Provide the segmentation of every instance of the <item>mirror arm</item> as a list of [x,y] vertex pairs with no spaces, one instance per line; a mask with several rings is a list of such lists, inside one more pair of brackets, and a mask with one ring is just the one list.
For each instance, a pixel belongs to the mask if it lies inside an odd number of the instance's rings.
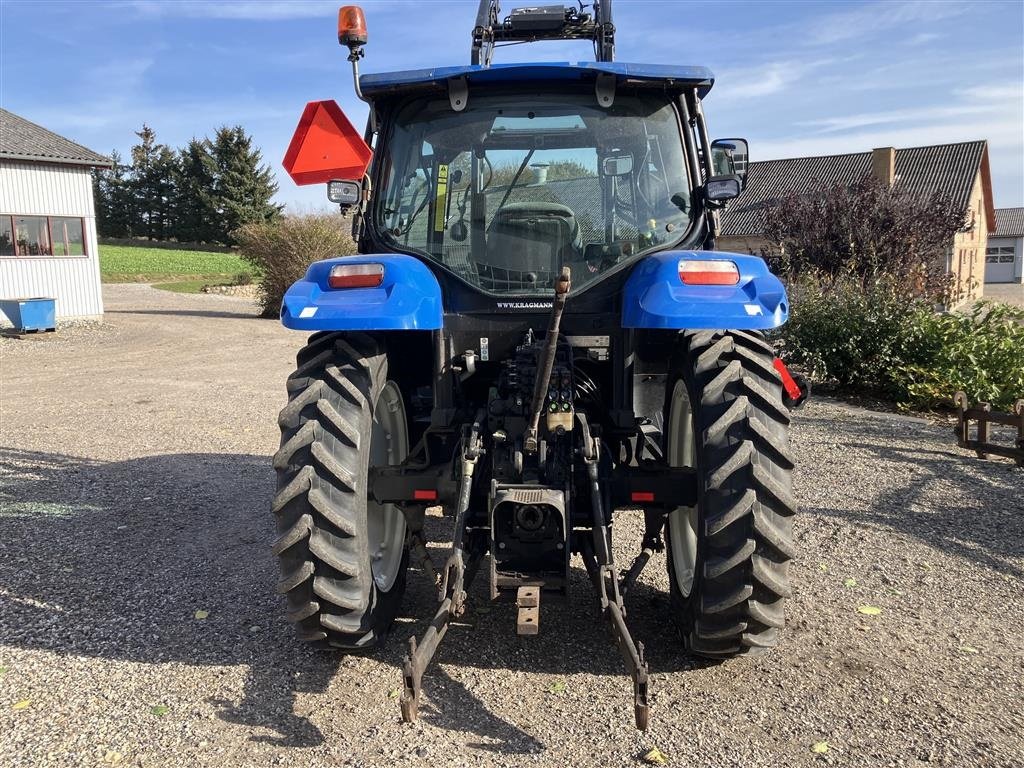
[[[702,191],[703,187],[697,148],[693,133],[694,122],[690,107],[690,100],[696,98],[695,90],[692,89],[680,95],[679,104],[681,112],[683,128],[683,138],[686,150],[689,172],[691,179],[691,198],[699,207],[702,203],[703,197]],[[698,209],[694,212],[698,215],[702,212]]]
[[[705,180],[710,179],[713,175],[711,152],[711,144],[704,117],[700,99],[695,97],[695,107],[694,111],[703,152],[705,168]],[[708,212],[709,232],[709,238],[712,248],[720,227],[719,217],[717,209],[709,206]]]
[[353,241],[358,244],[362,238],[364,221],[368,202],[372,194],[372,184],[369,173],[365,173],[362,181],[360,197],[358,202],[350,206],[340,205],[342,215],[347,214],[352,208],[356,208],[351,219]]

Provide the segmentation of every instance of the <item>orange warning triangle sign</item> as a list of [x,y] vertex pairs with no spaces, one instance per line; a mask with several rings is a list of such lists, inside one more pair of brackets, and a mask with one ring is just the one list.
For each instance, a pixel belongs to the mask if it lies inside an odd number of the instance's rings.
[[370,161],[373,152],[334,100],[310,102],[306,105],[283,161],[283,166],[297,185],[324,183],[334,179],[347,180],[362,180]]

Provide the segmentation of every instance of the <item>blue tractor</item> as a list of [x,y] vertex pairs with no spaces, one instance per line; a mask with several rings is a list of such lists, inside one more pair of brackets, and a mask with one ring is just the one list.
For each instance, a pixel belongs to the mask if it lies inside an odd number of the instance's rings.
[[[422,676],[452,620],[464,612],[470,583],[484,565],[491,599],[517,603],[517,632],[535,635],[546,597],[569,597],[572,563],[584,565],[634,684],[636,725],[647,728],[648,672],[642,645],[631,637],[624,598],[653,553],[665,550],[670,590],[664,617],[679,627],[679,651],[717,659],[761,652],[777,644],[794,550],[789,409],[803,397],[762,333],[787,321],[787,293],[760,257],[714,251],[720,211],[744,186],[748,147],[744,139],[710,140],[701,106],[714,78],[705,67],[616,63],[610,0],[589,7],[521,7],[502,17],[497,0],[481,0],[469,65],[361,76],[358,67],[367,38],[363,11],[352,5],[339,11],[339,39],[350,51],[357,93],[371,108],[362,137],[330,101],[309,104],[285,163],[298,182],[328,182],[329,197],[351,215],[359,253],[314,263],[284,297],[280,316],[286,327],[312,333],[288,381],[273,507],[287,615],[303,641],[344,651],[368,651],[382,645],[401,605],[410,560],[435,577],[440,606],[424,636],[410,641],[400,708],[406,721],[417,717]],[[596,62],[493,64],[493,51],[502,44],[547,39],[592,39]],[[621,571],[612,554],[611,528],[621,512],[642,515],[646,528],[634,563]],[[425,547],[424,513],[437,505],[451,518],[450,556],[435,572]]]

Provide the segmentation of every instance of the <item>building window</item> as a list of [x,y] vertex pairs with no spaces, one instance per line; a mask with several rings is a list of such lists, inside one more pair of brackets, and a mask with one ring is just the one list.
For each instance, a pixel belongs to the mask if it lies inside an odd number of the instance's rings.
[[81,218],[59,217],[51,217],[50,221],[51,241],[54,255],[61,256],[81,256],[85,254],[83,225]]
[[85,231],[83,219],[76,217],[23,216],[8,214],[0,214],[0,256],[16,256],[20,257],[43,256],[82,256],[87,255],[84,236]]
[[15,252],[13,228],[12,221],[10,216],[0,216],[0,256],[15,256]]
[[14,218],[15,239],[17,255],[37,256],[52,255],[52,251],[50,243],[48,223],[46,217],[24,216]]
[[986,263],[1014,263],[1015,251],[1014,246],[1000,246],[998,247],[988,247],[986,250]]

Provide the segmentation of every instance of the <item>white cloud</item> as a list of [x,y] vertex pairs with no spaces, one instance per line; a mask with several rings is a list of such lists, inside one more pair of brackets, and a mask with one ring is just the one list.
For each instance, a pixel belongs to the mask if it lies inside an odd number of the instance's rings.
[[726,72],[716,78],[719,83],[726,79],[730,86],[724,90],[723,97],[727,99],[754,98],[774,94],[782,91],[797,81],[803,72],[802,68],[790,62],[779,62],[756,68],[756,70]]
[[942,102],[891,110],[862,112],[796,121],[795,126],[812,129],[812,135],[841,133],[889,125],[897,129],[919,125],[938,126],[957,123],[962,118],[979,118],[990,114],[997,125],[1003,120],[1015,122],[1021,132],[1018,139],[1024,134],[1024,127],[1020,107],[1024,107],[1024,84],[1014,81],[985,85],[957,90]]
[[90,67],[81,72],[82,86],[94,94],[135,92],[143,88],[146,75],[154,66],[156,59],[152,56],[107,60],[101,64]]
[[820,59],[818,60],[788,60],[769,62],[739,69],[725,69],[716,73],[716,85],[712,93],[716,104],[752,99],[778,94],[787,91],[814,72],[837,62],[837,59]]
[[814,19],[806,26],[804,40],[812,45],[831,45],[879,33],[890,33],[901,26],[926,24],[960,15],[971,9],[967,5],[946,0],[919,0],[905,3],[883,0],[851,9],[822,15]]
[[904,126],[883,130],[868,130],[851,132],[841,135],[815,136],[801,136],[783,139],[765,139],[754,142],[755,159],[769,159],[840,154],[867,151],[875,147],[889,146],[902,147],[924,146],[982,139],[987,139],[991,147],[1012,150],[1019,148],[1020,122],[1011,118],[1005,118],[1001,120],[934,123],[912,127]]
[[833,133],[888,124],[909,124],[955,117],[988,113],[1000,111],[1000,105],[983,104],[951,106],[929,106],[921,108],[862,113],[797,122],[795,125],[813,128],[815,134]]
[[1020,106],[1024,107],[1024,82],[1020,81],[973,86],[969,88],[957,90],[956,95],[965,100],[993,104],[1015,103]]
[[906,41],[909,46],[920,46],[942,38],[944,36],[937,33],[923,32],[915,35]]

